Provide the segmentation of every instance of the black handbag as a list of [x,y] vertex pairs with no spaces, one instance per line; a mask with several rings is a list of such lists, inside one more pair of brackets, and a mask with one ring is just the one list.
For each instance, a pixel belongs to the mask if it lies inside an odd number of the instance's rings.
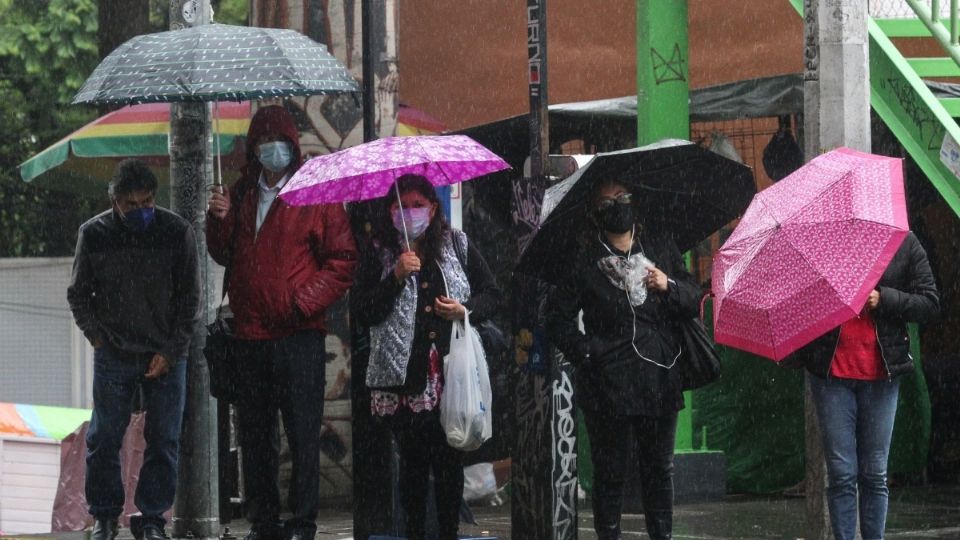
[[682,351],[678,361],[680,372],[681,386],[684,391],[698,389],[718,379],[721,373],[720,357],[702,322],[699,318],[692,318],[678,323],[678,332]]
[[218,315],[215,321],[207,326],[207,334],[203,352],[208,367],[210,384],[209,386],[211,395],[219,400],[235,404],[241,395],[241,377],[238,372],[237,363],[242,354],[238,342],[235,338],[228,322],[222,315],[222,309],[218,309]]

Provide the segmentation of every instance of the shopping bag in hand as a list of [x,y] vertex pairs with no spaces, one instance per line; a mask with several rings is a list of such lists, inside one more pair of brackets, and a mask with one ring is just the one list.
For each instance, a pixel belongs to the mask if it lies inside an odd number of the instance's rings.
[[492,436],[492,395],[487,365],[480,337],[470,324],[468,315],[463,321],[454,321],[451,335],[450,353],[444,359],[444,387],[440,405],[440,420],[446,434],[448,444],[455,448],[466,451],[475,450]]

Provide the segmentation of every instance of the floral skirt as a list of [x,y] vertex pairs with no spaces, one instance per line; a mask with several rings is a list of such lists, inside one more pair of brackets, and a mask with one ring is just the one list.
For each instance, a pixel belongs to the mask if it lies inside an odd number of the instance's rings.
[[395,414],[398,409],[405,407],[416,413],[435,409],[439,404],[443,386],[442,363],[435,345],[430,348],[427,369],[427,381],[425,389],[419,394],[402,395],[395,393],[376,390],[372,390],[371,411],[374,416],[387,416]]

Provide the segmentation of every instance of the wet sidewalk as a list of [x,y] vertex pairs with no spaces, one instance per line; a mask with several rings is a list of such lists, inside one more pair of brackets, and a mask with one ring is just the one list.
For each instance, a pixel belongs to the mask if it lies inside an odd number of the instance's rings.
[[[804,498],[729,496],[719,502],[676,505],[675,510],[675,540],[709,540],[732,539],[752,540],[775,539],[804,539]],[[892,488],[886,538],[893,539],[960,539],[960,486],[923,486]],[[473,507],[478,525],[461,525],[461,535],[495,536],[505,540],[510,538],[510,507],[506,505],[494,507]],[[317,540],[352,539],[352,517],[347,510],[324,509],[318,521]],[[645,539],[643,515],[626,513],[623,520],[623,539]],[[589,504],[580,503],[578,538],[582,540],[595,540]],[[63,533],[54,535],[33,535],[29,539],[55,538],[59,540],[84,540],[86,533]],[[248,528],[244,521],[234,521],[228,525],[231,534],[242,539]],[[124,529],[119,539],[130,539],[129,531]]]

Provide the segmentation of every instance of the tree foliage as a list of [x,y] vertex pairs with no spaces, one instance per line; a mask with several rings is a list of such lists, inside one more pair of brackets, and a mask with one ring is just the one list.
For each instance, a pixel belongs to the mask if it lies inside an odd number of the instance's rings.
[[[72,215],[81,209],[89,209],[91,204],[68,194],[54,193],[21,183],[16,166],[37,152],[92,119],[97,112],[89,108],[70,106],[70,100],[97,63],[97,13],[95,0],[0,0],[0,140],[0,230],[4,231],[0,247],[0,256],[66,255],[80,217]],[[50,222],[52,216],[67,218],[65,222]],[[63,208],[50,208],[52,203]]]
[[[94,107],[69,105],[73,96],[99,62],[98,45],[98,9],[125,9],[141,3],[101,2],[94,0],[0,0],[0,231],[0,257],[19,256],[60,256],[72,254],[77,227],[99,209],[106,208],[105,198],[86,198],[67,192],[39,188],[20,181],[17,165],[97,117],[98,112]],[[243,25],[247,20],[248,0],[220,0],[213,2],[216,22]],[[166,31],[168,24],[169,0],[149,0],[149,32]],[[100,29],[105,32],[119,29]]]

